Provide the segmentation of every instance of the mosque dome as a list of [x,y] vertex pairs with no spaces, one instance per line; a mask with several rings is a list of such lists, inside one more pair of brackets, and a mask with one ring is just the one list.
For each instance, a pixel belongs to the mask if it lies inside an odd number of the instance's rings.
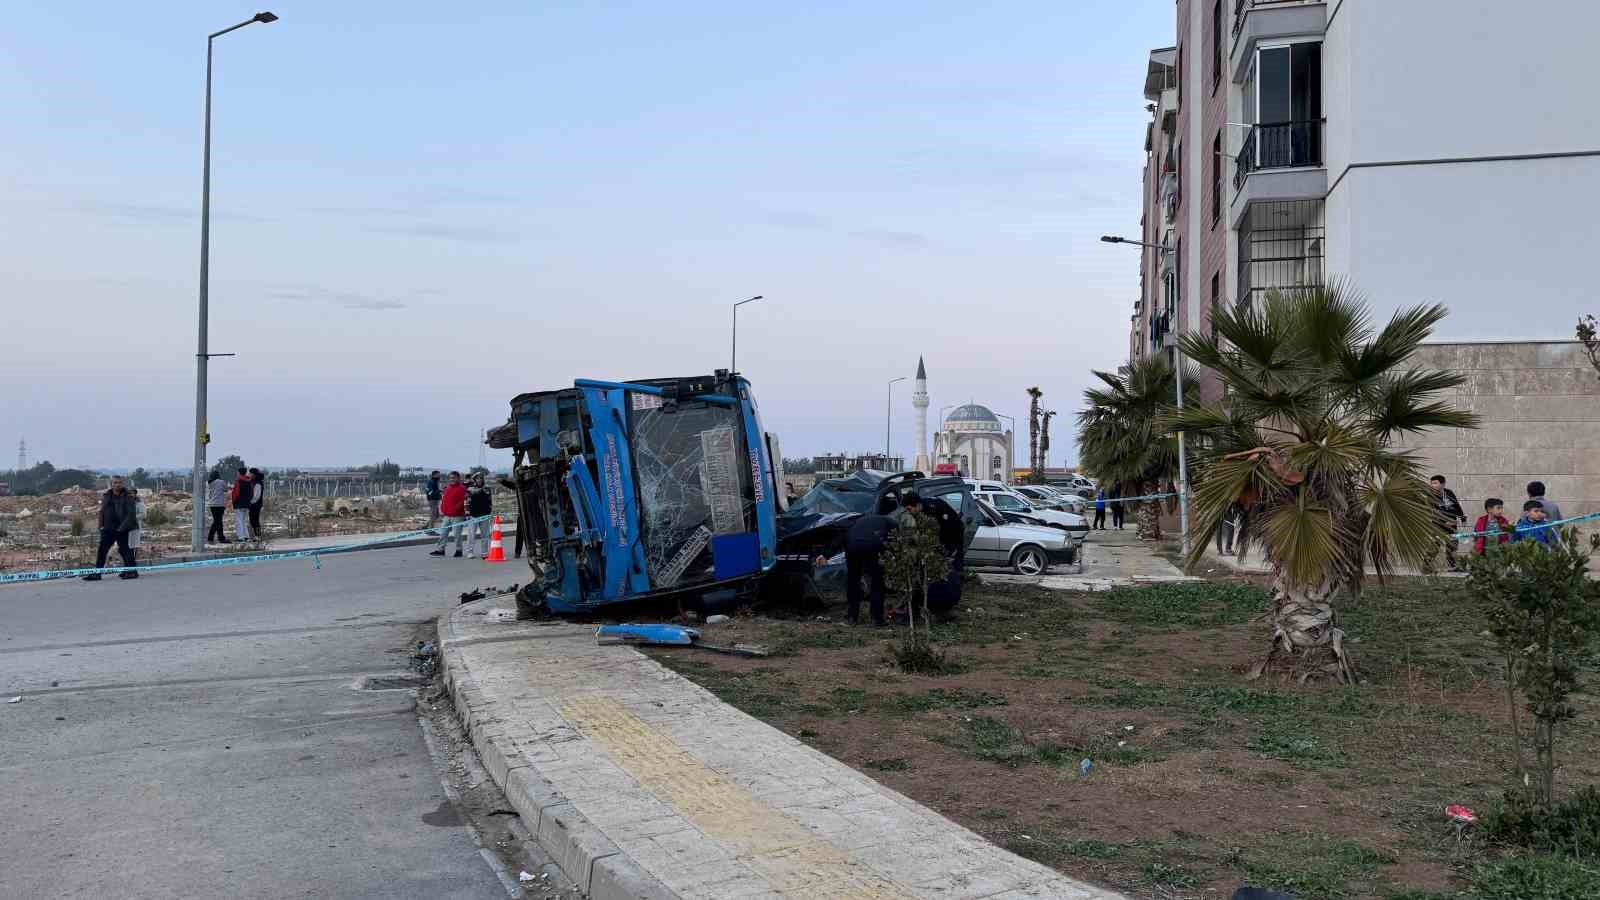
[[945,419],[945,429],[955,431],[1001,431],[1000,420],[990,409],[982,405],[972,403],[956,407]]

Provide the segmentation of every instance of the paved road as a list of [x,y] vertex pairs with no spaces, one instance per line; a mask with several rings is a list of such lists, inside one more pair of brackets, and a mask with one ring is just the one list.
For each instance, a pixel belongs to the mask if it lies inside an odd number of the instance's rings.
[[505,892],[447,801],[418,725],[410,692],[353,690],[361,675],[405,672],[410,641],[463,589],[523,579],[525,567],[426,557],[423,547],[326,557],[319,571],[299,560],[89,583],[70,581],[0,587],[0,693],[23,701],[0,706],[1,897],[505,897]]

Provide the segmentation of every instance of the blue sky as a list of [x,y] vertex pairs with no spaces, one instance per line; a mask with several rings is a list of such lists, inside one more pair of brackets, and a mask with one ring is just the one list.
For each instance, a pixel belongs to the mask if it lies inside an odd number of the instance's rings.
[[[504,420],[510,395],[591,378],[701,374],[728,363],[729,303],[763,293],[740,313],[740,361],[788,455],[881,448],[887,382],[927,358],[933,409],[973,399],[1022,418],[1030,383],[1059,411],[1053,465],[1071,451],[1069,419],[1093,368],[1115,367],[1126,354],[1128,316],[1137,293],[1137,253],[1097,243],[1102,232],[1137,233],[1146,53],[1172,39],[1171,2],[883,3],[273,3],[280,22],[251,26],[217,40],[213,165],[211,350],[240,354],[211,364],[212,457],[233,451],[263,465],[360,463],[387,456],[409,465],[475,463],[477,430]],[[0,294],[6,314],[1,450],[26,436],[35,458],[94,466],[185,465],[191,454],[204,35],[253,15],[255,7],[172,2],[127,9],[64,1],[10,9],[0,46],[8,135],[0,149]],[[895,451],[908,452],[913,441],[909,382],[895,386]]]

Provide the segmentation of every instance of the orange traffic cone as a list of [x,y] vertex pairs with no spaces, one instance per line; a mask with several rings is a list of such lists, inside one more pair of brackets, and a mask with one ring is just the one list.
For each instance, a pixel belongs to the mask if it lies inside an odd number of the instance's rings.
[[501,563],[506,562],[503,545],[500,518],[497,514],[493,522],[489,552],[484,561],[492,563]]

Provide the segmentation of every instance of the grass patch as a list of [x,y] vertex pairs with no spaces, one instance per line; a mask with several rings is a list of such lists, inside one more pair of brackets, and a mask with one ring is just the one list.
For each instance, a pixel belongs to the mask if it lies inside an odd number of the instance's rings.
[[1298,833],[1276,835],[1263,851],[1244,854],[1241,865],[1255,885],[1288,892],[1302,898],[1343,898],[1365,890],[1377,874],[1378,866],[1398,863],[1394,857],[1351,840],[1330,838],[1324,835]]
[[1110,739],[1089,744],[1064,744],[1051,741],[1031,741],[1022,733],[1003,720],[990,716],[980,715],[965,719],[963,723],[965,734],[959,739],[945,741],[977,759],[1016,768],[1030,764],[1060,767],[1077,766],[1087,757],[1094,764],[1136,765],[1154,759],[1153,754],[1146,749],[1129,745],[1118,747],[1112,745]]
[[1242,624],[1259,615],[1268,608],[1268,593],[1252,584],[1224,582],[1172,582],[1130,587],[1120,587],[1096,596],[1096,611],[1106,619],[1147,630],[1168,631],[1210,628]]
[[1471,875],[1472,891],[1465,897],[1475,900],[1591,900],[1600,896],[1600,869],[1567,857],[1551,855],[1520,855],[1477,866]]
[[1310,769],[1343,766],[1349,764],[1346,755],[1326,737],[1311,733],[1305,727],[1290,720],[1273,720],[1246,743],[1248,749],[1265,757],[1282,760],[1300,768]]
[[863,763],[863,767],[874,771],[893,772],[906,771],[910,769],[910,761],[903,758],[887,758],[885,759],[870,760]]
[[960,688],[933,688],[921,693],[903,693],[891,695],[886,704],[892,711],[909,714],[945,708],[957,708],[970,709],[993,706],[1002,706],[1007,704],[1006,698],[984,691],[971,691]]

